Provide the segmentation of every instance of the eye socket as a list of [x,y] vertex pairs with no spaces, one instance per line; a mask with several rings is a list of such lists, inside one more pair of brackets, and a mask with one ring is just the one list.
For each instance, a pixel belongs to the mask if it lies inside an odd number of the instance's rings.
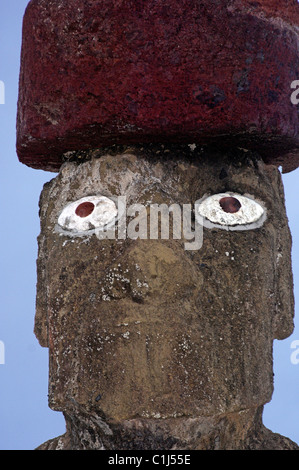
[[70,232],[78,232],[76,233],[84,232],[96,229],[101,229],[115,221],[118,211],[114,201],[104,196],[88,196],[80,199],[67,205],[61,213],[58,219],[58,224],[61,228]]
[[196,215],[198,222],[209,228],[213,228],[214,227],[229,230],[248,230],[260,227],[264,222],[266,218],[266,211],[259,202],[255,201],[252,196],[233,193],[227,192],[229,193],[221,193],[210,196],[204,196],[198,203],[196,207]]

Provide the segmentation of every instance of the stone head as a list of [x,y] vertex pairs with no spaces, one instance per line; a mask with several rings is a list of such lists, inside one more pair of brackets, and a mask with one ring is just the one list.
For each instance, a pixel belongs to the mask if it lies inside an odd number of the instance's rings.
[[[182,146],[174,152],[163,145],[158,152],[165,152],[162,159],[155,151],[149,156],[141,149],[135,148],[122,153],[98,155],[81,164],[68,162],[64,164],[58,176],[45,186],[40,202],[41,232],[39,239],[37,312],[35,330],[41,344],[50,348],[49,402],[54,410],[64,410],[75,400],[85,411],[98,410],[109,420],[120,421],[137,417],[160,418],[211,416],[260,406],[271,399],[273,383],[272,354],[273,340],[287,337],[293,330],[293,287],[291,265],[291,241],[285,209],[283,189],[279,169],[266,165],[251,152],[240,151],[225,155],[216,152]],[[103,238],[95,225],[75,225],[89,218],[84,211],[93,197],[104,197],[117,212],[117,199],[126,196],[127,211],[126,228],[139,212],[139,230],[142,221],[141,207],[147,208],[143,220],[148,222],[147,236],[125,237]],[[149,209],[154,204],[181,207],[192,204],[191,225],[201,227],[202,242],[190,250],[184,233],[177,240],[170,231],[169,239],[151,239]],[[258,221],[246,219],[246,223],[225,223],[213,219],[211,212],[197,218],[209,197],[219,194],[235,194],[247,212],[246,201],[259,207]],[[83,214],[72,217],[70,206],[83,208]],[[228,215],[216,201],[210,210],[219,209],[223,216]],[[134,203],[137,213],[128,210]]]

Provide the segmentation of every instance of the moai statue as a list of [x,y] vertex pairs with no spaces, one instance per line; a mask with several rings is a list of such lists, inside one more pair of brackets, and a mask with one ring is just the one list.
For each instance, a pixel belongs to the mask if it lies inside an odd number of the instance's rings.
[[[293,171],[299,164],[298,113],[290,99],[292,82],[299,76],[297,0],[232,1],[148,0],[55,0],[31,0],[24,18],[18,114],[17,149],[20,161],[32,167],[59,173],[44,187],[40,201],[41,232],[39,238],[37,301],[35,332],[41,345],[49,348],[49,407],[65,414],[66,434],[41,445],[39,449],[198,450],[231,449],[299,449],[295,443],[265,428],[262,422],[263,406],[271,400],[273,388],[272,340],[286,338],[292,333],[294,306],[291,261],[291,243],[280,171]],[[153,230],[152,208],[161,209],[161,224]],[[169,231],[163,232],[162,204],[170,218]]]

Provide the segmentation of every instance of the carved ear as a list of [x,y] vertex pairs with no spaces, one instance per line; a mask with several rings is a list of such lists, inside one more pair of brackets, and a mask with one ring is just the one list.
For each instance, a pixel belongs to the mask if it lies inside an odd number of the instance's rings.
[[39,244],[39,256],[37,262],[37,285],[36,306],[35,323],[34,328],[34,332],[39,342],[42,347],[48,347],[48,321],[47,308],[48,302],[46,285],[47,287],[46,274],[46,269],[44,263],[44,253],[42,256],[40,252],[44,252],[42,245],[46,243],[45,237],[40,236],[38,240]]
[[42,347],[49,347],[48,334],[48,291],[47,287],[48,283],[47,277],[46,262],[48,257],[47,254],[47,239],[43,232],[42,228],[45,220],[46,220],[45,213],[47,210],[47,205],[45,202],[49,193],[50,185],[48,182],[44,187],[40,199],[39,205],[40,211],[39,211],[41,227],[41,232],[38,238],[38,248],[37,271],[37,285],[36,306],[36,310],[34,332],[39,342]]
[[[292,334],[294,328],[294,324],[293,320],[294,316],[294,304],[293,281],[293,277],[291,267],[291,236],[285,229],[285,235],[281,241],[278,237],[276,251],[276,302],[275,307],[276,307],[273,324],[273,338],[280,340],[287,338]],[[283,247],[281,244],[282,241]]]
[[294,327],[294,293],[293,284],[292,261],[291,256],[292,240],[288,225],[287,218],[282,216],[281,221],[282,226],[277,232],[275,251],[274,256],[276,289],[275,287],[276,294],[275,309],[273,321],[273,338],[280,340],[287,338],[292,334]]
[[264,166],[269,179],[273,181],[273,188],[277,188],[277,201],[282,201],[279,210],[278,225],[275,231],[274,264],[273,268],[275,273],[275,310],[273,320],[273,339],[283,340],[292,334],[294,327],[294,293],[291,250],[292,252],[292,236],[288,224],[288,220],[285,205],[285,197],[282,179],[279,170],[273,166]]

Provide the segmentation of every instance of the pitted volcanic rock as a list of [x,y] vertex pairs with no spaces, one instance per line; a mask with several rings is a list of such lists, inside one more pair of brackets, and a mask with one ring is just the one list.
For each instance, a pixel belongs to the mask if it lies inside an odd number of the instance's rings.
[[34,168],[57,171],[62,164],[62,155],[67,152],[120,144],[145,143],[195,143],[226,147],[237,146],[258,151],[267,163],[282,165],[284,171],[291,171],[299,165],[298,108],[291,101],[291,83],[299,77],[298,33],[299,7],[296,0],[265,0],[260,2],[245,0],[225,0],[193,2],[189,0],[95,0],[91,2],[84,0],[30,0],[24,17],[17,127],[17,151],[20,161]]

